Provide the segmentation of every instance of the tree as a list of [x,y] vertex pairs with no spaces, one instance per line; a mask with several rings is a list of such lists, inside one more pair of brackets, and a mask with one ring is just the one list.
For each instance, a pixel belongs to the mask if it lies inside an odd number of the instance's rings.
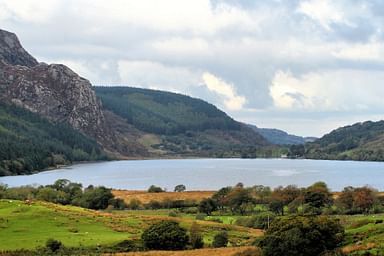
[[176,186],[175,185],[174,192],[184,192],[186,190],[186,186],[182,184],[180,184]]
[[196,222],[193,222],[190,229],[190,243],[193,249],[199,249],[203,247],[204,245],[203,238],[201,234],[200,228]]
[[201,201],[198,207],[199,212],[206,213],[207,215],[211,215],[211,213],[217,209],[217,207],[216,203],[213,199],[209,198],[206,198]]
[[247,212],[248,208],[252,208],[254,207],[250,207],[254,201],[253,197],[251,195],[249,190],[239,187],[237,187],[231,191],[225,196],[224,201],[225,205],[226,205],[230,208],[233,213],[238,212],[242,215],[243,215]]
[[363,213],[368,213],[371,208],[373,207],[375,199],[375,195],[374,190],[368,187],[362,187],[360,188],[356,188],[353,192],[353,207],[358,209]]
[[332,195],[329,190],[325,182],[317,182],[307,188],[304,193],[304,201],[311,207],[316,208],[314,209],[319,209],[330,204],[332,201]]
[[232,192],[232,187],[224,187],[220,189],[212,196],[212,199],[215,201],[218,208],[218,209],[223,210],[225,205],[224,202],[224,200],[227,195],[231,190]]
[[163,221],[158,223],[154,224],[144,231],[142,235],[142,239],[146,248],[154,250],[181,250],[185,248],[189,240],[189,238],[185,229],[179,226],[178,222],[170,221]]
[[113,193],[112,195],[111,189],[108,189],[102,186],[98,187],[89,186],[85,191],[82,197],[77,199],[79,200],[75,203],[80,205],[81,207],[98,210],[101,209],[105,209],[108,207],[110,200],[114,198]]
[[271,224],[270,228],[266,232],[263,238],[260,240],[259,245],[262,249],[264,256],[278,256],[282,255],[289,256],[298,256],[319,255],[323,253],[334,249],[343,241],[344,233],[344,229],[338,220],[325,216],[313,216],[309,217],[297,216],[293,216],[289,217],[283,217],[275,219]]
[[226,231],[222,231],[214,236],[214,240],[213,241],[212,246],[216,248],[222,247],[226,247],[228,243],[228,235]]
[[153,185],[152,185],[148,188],[148,192],[151,193],[157,193],[164,192],[164,190],[160,187]]

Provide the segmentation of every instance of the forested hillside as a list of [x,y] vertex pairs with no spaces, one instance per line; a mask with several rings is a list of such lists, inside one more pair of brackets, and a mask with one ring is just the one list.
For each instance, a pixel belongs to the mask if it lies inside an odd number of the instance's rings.
[[139,129],[143,131],[159,134],[163,134],[172,135],[182,133],[188,130],[193,131],[203,131],[208,129],[231,130],[240,130],[240,124],[218,109],[213,105],[202,100],[179,94],[169,92],[128,87],[94,87],[98,97],[100,97],[105,108],[110,110],[122,117]]
[[70,163],[74,161],[80,161],[104,159],[106,158],[98,144],[94,141],[86,137],[79,132],[74,130],[65,124],[53,124],[41,117],[27,110],[0,102],[0,176],[7,175],[31,173],[31,172],[41,170],[51,166]]
[[215,156],[239,156],[238,150],[251,147],[253,148],[268,145],[268,143],[262,136],[245,125],[234,120],[213,105],[202,100],[179,94],[168,92],[153,90],[128,87],[102,87],[96,86],[94,88],[98,97],[101,99],[103,108],[112,112],[125,120],[127,124],[132,125],[137,129],[145,133],[153,134],[137,141],[145,142],[150,147],[149,151],[163,154],[174,155]]
[[342,159],[359,160],[382,161],[384,160],[384,121],[374,122],[369,121],[362,123],[357,123],[353,125],[340,128],[335,130],[312,143],[305,144],[305,157],[316,159]]

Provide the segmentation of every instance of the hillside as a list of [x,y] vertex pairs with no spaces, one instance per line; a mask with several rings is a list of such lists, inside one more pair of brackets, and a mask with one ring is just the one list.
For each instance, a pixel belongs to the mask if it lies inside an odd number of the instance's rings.
[[248,126],[261,135],[269,142],[272,144],[278,145],[303,144],[306,142],[306,138],[299,136],[289,134],[286,132],[278,129],[264,128],[260,128],[254,125],[248,125]]
[[6,175],[30,173],[34,171],[38,171],[53,166],[67,164],[76,161],[86,161],[104,159],[106,158],[100,146],[93,140],[87,137],[65,124],[61,123],[54,124],[36,114],[18,107],[0,102],[0,176]]
[[104,108],[125,120],[126,125],[130,125],[142,133],[136,140],[140,143],[145,144],[150,152],[160,154],[166,154],[210,156],[223,152],[229,152],[230,155],[233,150],[249,147],[260,147],[268,144],[265,139],[248,127],[234,120],[213,105],[202,100],[179,94],[161,91],[128,87],[102,87],[94,86],[97,95],[101,100]]
[[342,160],[346,159],[353,160],[384,161],[384,121],[375,122],[367,121],[368,122],[359,123],[349,126],[342,127],[335,130],[319,139],[314,142],[305,145],[305,158],[322,159],[338,159]]

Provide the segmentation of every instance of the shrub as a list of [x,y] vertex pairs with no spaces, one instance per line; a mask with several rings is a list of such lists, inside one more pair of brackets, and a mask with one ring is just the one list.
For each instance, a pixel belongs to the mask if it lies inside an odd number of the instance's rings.
[[204,245],[203,238],[201,234],[200,229],[196,222],[194,222],[191,227],[190,232],[190,243],[192,248],[195,249],[199,249],[203,247]]
[[252,228],[265,229],[267,229],[269,224],[270,223],[275,219],[276,215],[272,213],[266,212],[265,213],[261,213],[257,215],[250,217],[248,217],[238,218],[235,223],[238,225],[244,226]]
[[212,244],[213,246],[213,247],[217,248],[222,247],[226,247],[228,242],[228,236],[227,232],[223,231],[214,236],[214,240]]
[[46,247],[53,252],[55,252],[59,250],[62,246],[62,243],[58,240],[52,239],[48,239],[46,242]]
[[142,233],[142,239],[146,248],[156,250],[181,250],[185,248],[189,240],[189,238],[185,229],[179,226],[178,222],[170,221],[162,221],[151,226]]
[[208,216],[207,215],[203,213],[200,213],[196,215],[195,219],[198,220],[206,220],[204,219]]

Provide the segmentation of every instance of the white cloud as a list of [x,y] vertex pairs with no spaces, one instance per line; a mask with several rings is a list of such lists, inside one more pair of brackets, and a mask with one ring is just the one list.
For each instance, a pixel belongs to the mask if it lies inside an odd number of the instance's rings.
[[223,102],[225,107],[229,110],[241,110],[246,102],[246,98],[243,96],[239,96],[236,92],[233,84],[228,83],[221,79],[207,72],[205,72],[202,76],[204,83],[210,91],[214,92],[223,98]]
[[156,89],[167,90],[175,92],[184,92],[189,90],[188,87],[198,86],[200,83],[200,73],[187,68],[168,66],[161,63],[148,61],[136,61],[122,60],[118,62],[118,69],[122,84],[134,86],[139,86]]
[[375,61],[384,62],[384,44],[381,42],[367,42],[369,43],[343,44],[339,47],[335,47],[333,54],[336,58],[351,60],[357,61],[361,60],[366,61]]
[[14,19],[17,21],[23,21],[35,23],[46,23],[55,16],[55,13],[58,9],[60,5],[61,1],[59,0],[2,0],[0,3],[0,20],[10,19]]
[[352,25],[350,21],[346,18],[344,13],[342,9],[337,7],[335,3],[338,1],[324,0],[309,0],[307,1],[302,1],[298,7],[298,11],[305,14],[314,20],[320,23],[321,26],[328,30],[331,30],[330,25],[333,23],[339,23],[347,25]]
[[201,38],[187,38],[175,37],[173,38],[157,40],[152,43],[152,47],[156,50],[164,54],[176,54],[186,56],[206,55],[209,54],[209,44],[205,39]]
[[275,107],[279,109],[313,111],[317,112],[324,111],[364,111],[371,108],[376,108],[382,106],[382,100],[384,96],[384,90],[382,90],[382,82],[384,79],[384,72],[380,71],[371,71],[351,70],[346,69],[342,70],[331,70],[320,72],[312,72],[296,77],[289,72],[277,71],[274,77],[270,89],[270,94],[273,99]]

